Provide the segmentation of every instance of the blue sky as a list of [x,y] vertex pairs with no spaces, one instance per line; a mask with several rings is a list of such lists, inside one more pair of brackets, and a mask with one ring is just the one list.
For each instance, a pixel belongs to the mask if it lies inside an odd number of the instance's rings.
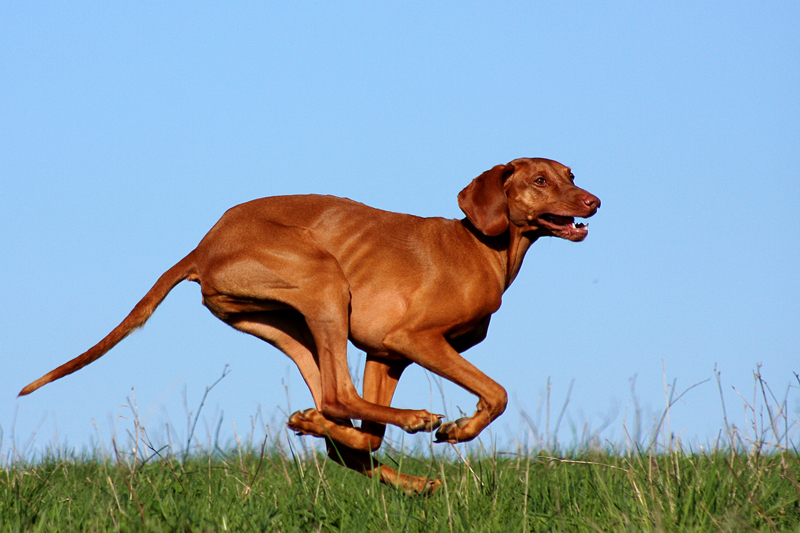
[[[277,433],[288,410],[311,407],[311,399],[291,361],[271,347],[226,327],[201,306],[197,285],[185,283],[176,288],[146,326],[93,365],[21,399],[14,398],[22,386],[92,346],[119,322],[165,270],[190,251],[228,207],[269,195],[317,192],[349,197],[377,207],[420,215],[461,218],[455,196],[470,180],[493,165],[528,155],[556,159],[573,168],[578,183],[604,202],[583,244],[543,238],[532,247],[484,342],[465,356],[508,389],[511,405],[486,436],[509,448],[533,434],[521,410],[544,432],[548,377],[551,384],[551,427],[574,379],[560,439],[610,423],[600,437],[617,443],[633,421],[632,378],[646,431],[665,406],[665,380],[680,391],[709,378],[672,407],[669,427],[688,444],[712,441],[725,425],[714,369],[720,369],[728,420],[746,430],[751,420],[757,364],[778,399],[785,397],[791,421],[800,419],[800,239],[800,7],[795,3],[500,2],[496,4],[408,2],[398,4],[142,3],[105,5],[38,1],[0,5],[0,274],[0,331],[4,368],[0,378],[0,424],[4,457],[35,453],[55,443],[79,449],[131,429],[129,402],[135,394],[141,421],[151,434],[186,434],[183,390],[192,411],[227,363],[231,372],[209,395],[200,427],[214,427],[220,416],[222,440],[248,432],[257,412]],[[476,399],[451,384],[439,385],[421,370],[409,370],[401,381],[395,406],[472,413]],[[353,349],[353,366],[364,359]]]

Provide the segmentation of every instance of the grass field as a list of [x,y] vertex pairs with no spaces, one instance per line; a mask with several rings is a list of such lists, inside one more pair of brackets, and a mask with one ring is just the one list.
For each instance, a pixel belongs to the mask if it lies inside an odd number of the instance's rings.
[[153,459],[144,463],[121,459],[50,458],[33,466],[14,467],[0,471],[0,531],[199,531],[742,531],[800,531],[800,458],[797,453],[767,454],[722,453],[687,454],[683,452],[623,455],[595,452],[553,457],[546,454],[485,456],[451,460],[432,458],[394,457],[403,471],[440,477],[444,482],[441,490],[429,497],[410,497],[344,469],[316,453],[302,459],[274,451],[266,454],[252,453],[191,457],[185,460]]
[[409,496],[339,466],[307,444],[309,439],[267,437],[260,443],[238,441],[228,448],[190,446],[202,403],[189,427],[185,446],[154,446],[134,415],[127,445],[83,455],[57,449],[30,460],[21,456],[0,466],[0,533],[18,531],[64,532],[149,531],[209,532],[220,531],[391,531],[395,532],[438,531],[800,531],[800,460],[796,436],[800,424],[789,415],[786,398],[777,401],[756,372],[756,384],[764,404],[750,404],[752,425],[744,429],[725,425],[727,434],[707,449],[685,449],[665,428],[671,402],[681,395],[671,395],[666,409],[649,434],[649,443],[632,439],[618,445],[587,438],[567,451],[560,449],[557,441],[537,441],[535,448],[501,452],[480,446],[439,446],[414,451],[388,446],[380,460],[404,472],[440,478],[444,485],[430,497]]

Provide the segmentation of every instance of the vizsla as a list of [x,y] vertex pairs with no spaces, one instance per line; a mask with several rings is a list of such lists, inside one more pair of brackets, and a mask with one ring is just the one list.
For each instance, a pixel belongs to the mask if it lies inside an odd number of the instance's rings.
[[[554,236],[573,241],[583,241],[589,228],[573,218],[594,216],[601,200],[574,185],[574,176],[568,168],[552,160],[523,158],[492,168],[474,179],[457,197],[466,219],[423,218],[378,210],[347,199],[313,195],[263,198],[239,205],[227,211],[192,252],[165,273],[119,325],[94,347],[23,388],[23,396],[98,359],[134,330],[143,325],[174,286],[186,279],[200,283],[204,305],[218,318],[237,329],[263,339],[288,355],[297,365],[312,394],[315,408],[292,414],[287,425],[297,433],[325,438],[332,460],[409,492],[428,492],[438,488],[440,480],[404,475],[376,461],[371,454],[381,446],[387,423],[411,433],[436,430],[436,441],[454,443],[472,440],[507,408],[507,392],[459,354],[485,339],[491,315],[500,308],[502,294],[516,277],[529,246],[541,236]],[[442,416],[425,411],[389,407],[398,381],[404,369],[413,362],[463,387],[479,398],[475,415],[442,424]],[[348,371],[347,340],[367,353],[362,396],[357,393]],[[354,427],[350,419],[361,420],[361,427]]]

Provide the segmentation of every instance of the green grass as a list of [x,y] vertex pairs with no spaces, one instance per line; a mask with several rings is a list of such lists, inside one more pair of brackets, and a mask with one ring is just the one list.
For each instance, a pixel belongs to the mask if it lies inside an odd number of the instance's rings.
[[[390,439],[380,460],[405,473],[441,478],[443,486],[430,497],[409,496],[337,465],[307,445],[314,439],[265,435],[260,447],[253,441],[256,419],[246,445],[237,436],[234,446],[224,449],[209,441],[205,449],[198,447],[195,431],[202,408],[211,389],[226,376],[227,369],[205,392],[195,415],[187,411],[187,434],[184,445],[155,446],[139,420],[135,400],[130,404],[133,426],[126,449],[119,449],[113,439],[111,449],[80,455],[56,447],[34,458],[29,450],[8,446],[13,455],[0,462],[0,533],[22,531],[58,532],[157,531],[204,532],[227,531],[387,531],[398,532],[515,531],[795,531],[800,532],[800,459],[796,436],[800,422],[789,415],[788,398],[793,386],[779,399],[761,378],[760,371],[754,373],[753,400],[744,400],[748,424],[742,428],[729,424],[726,414],[718,442],[699,452],[683,447],[670,430],[670,408],[696,385],[678,395],[674,384],[666,389],[666,408],[643,438],[638,403],[631,436],[623,420],[624,442],[615,445],[586,430],[572,447],[563,452],[556,435],[569,399],[569,392],[551,434],[549,394],[543,434],[530,417],[520,413],[533,432],[537,452],[497,453],[476,443],[466,446],[437,446],[424,453],[392,449]],[[716,376],[722,399],[720,375]]]
[[800,531],[800,456],[795,453],[706,453],[620,454],[588,451],[575,456],[551,457],[545,454],[484,456],[456,459],[398,456],[402,470],[423,475],[433,472],[444,481],[442,489],[430,497],[410,497],[343,468],[313,452],[302,459],[276,450],[265,454],[233,452],[229,455],[191,456],[185,460],[161,458],[144,462],[121,458],[50,458],[28,466],[14,466],[0,471],[0,532],[32,531],[430,531]]

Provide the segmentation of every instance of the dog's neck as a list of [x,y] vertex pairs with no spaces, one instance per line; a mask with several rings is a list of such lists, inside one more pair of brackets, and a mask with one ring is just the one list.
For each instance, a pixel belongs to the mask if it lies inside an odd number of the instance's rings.
[[504,277],[503,284],[503,291],[507,290],[516,277],[520,269],[526,253],[531,244],[537,240],[539,236],[527,226],[522,228],[511,224],[508,230],[497,236],[487,236],[475,227],[467,218],[461,220],[462,225],[495,256],[501,273]]
[[525,255],[532,243],[536,241],[538,237],[534,232],[526,232],[512,223],[507,233],[508,243],[505,253],[506,271],[505,290],[509,287],[516,277],[522,265]]

